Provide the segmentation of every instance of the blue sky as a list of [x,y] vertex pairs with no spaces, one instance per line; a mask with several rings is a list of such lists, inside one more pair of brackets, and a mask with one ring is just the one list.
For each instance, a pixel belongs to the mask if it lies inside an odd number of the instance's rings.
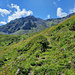
[[11,20],[15,20],[14,19],[27,16],[32,15],[36,17],[42,18],[43,19],[56,18],[63,17],[71,13],[75,12],[75,0],[0,0],[0,26],[5,24],[11,21]]

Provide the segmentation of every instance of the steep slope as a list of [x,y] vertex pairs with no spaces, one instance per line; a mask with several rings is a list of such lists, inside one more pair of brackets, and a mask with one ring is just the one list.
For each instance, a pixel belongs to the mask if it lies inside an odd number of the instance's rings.
[[75,15],[75,13],[71,13],[73,14],[70,14],[65,17],[60,18],[50,19],[45,20],[45,22],[46,22],[48,27],[54,26],[55,25],[61,22],[74,15]]
[[0,57],[1,55],[0,62],[0,73],[1,75],[3,74],[8,75],[6,74],[13,75],[75,75],[75,15],[62,22],[57,25],[54,26],[50,28],[48,28],[25,40],[13,45],[7,47],[0,51]]
[[36,18],[33,16],[27,16],[27,17],[14,20],[8,23],[7,24],[0,27],[0,32],[10,33],[8,34],[13,33],[17,31],[25,30],[25,33],[28,33],[30,29],[31,31],[32,29],[31,33],[34,29],[36,33],[38,31],[39,31],[45,28],[47,28],[45,23],[42,19],[38,18]]
[[75,13],[73,13],[65,17],[61,18],[57,18],[53,19],[43,20],[39,18],[35,18],[34,16],[28,16],[23,18],[17,19],[14,20],[6,24],[7,25],[0,26],[0,30],[1,34],[2,32],[10,34],[19,35],[27,33],[32,33],[37,32],[50,27],[55,25],[61,22],[75,14]]

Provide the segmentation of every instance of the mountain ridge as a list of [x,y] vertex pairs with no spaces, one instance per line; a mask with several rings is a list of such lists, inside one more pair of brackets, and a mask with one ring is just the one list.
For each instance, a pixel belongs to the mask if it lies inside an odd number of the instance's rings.
[[18,33],[22,34],[31,33],[37,32],[50,27],[55,25],[61,22],[75,14],[75,13],[73,13],[66,16],[67,17],[59,18],[50,19],[44,20],[39,18],[33,17],[35,16],[30,16],[24,17],[17,19],[11,21],[5,25],[1,26],[0,27],[0,32],[2,32],[10,34],[20,34]]

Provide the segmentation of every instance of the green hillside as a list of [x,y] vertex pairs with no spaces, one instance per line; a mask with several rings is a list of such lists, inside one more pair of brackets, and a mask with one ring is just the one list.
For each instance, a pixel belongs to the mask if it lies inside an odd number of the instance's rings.
[[[46,30],[40,31],[40,32],[29,35],[22,35],[18,36],[14,35],[15,36],[11,35],[4,35],[3,34],[4,39],[1,38],[1,40],[0,40],[2,43],[5,42],[9,42],[6,44],[7,43],[2,44],[0,44],[1,45],[0,48],[0,75],[75,75],[75,15],[62,22],[50,28],[44,29]],[[12,37],[14,37],[13,43],[9,45],[7,44],[11,43],[7,40],[9,38],[11,37],[10,41],[12,41]],[[0,37],[2,36],[1,34]],[[5,39],[6,37],[6,40],[4,40]],[[17,39],[17,43],[16,41]],[[10,37],[7,37],[8,36]],[[26,39],[23,39],[24,38]]]

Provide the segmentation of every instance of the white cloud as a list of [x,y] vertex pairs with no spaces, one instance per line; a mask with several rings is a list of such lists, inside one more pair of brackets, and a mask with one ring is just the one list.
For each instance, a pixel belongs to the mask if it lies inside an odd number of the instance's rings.
[[3,15],[11,14],[9,13],[12,12],[5,9],[1,9],[0,7],[0,12],[3,17],[5,16]]
[[71,13],[75,12],[75,6],[74,4],[74,8],[69,10],[70,14]]
[[19,6],[12,4],[11,3],[11,8],[15,8],[16,10],[12,15],[8,16],[8,22],[10,22],[10,21],[15,19],[18,18],[25,16],[24,17],[26,16],[33,15],[33,12],[31,10],[27,11],[25,10],[27,9],[22,9],[22,12],[19,7]]
[[1,20],[0,24],[6,24],[6,22],[2,21]]
[[44,19],[47,20],[45,19],[50,19],[50,15],[46,15],[48,16]]
[[50,15],[47,15],[48,20],[50,17]]
[[56,2],[53,2],[54,5],[56,5]]
[[57,0],[59,1],[61,0]]
[[57,7],[57,3],[55,2],[52,3]]
[[57,16],[59,17],[63,17],[67,16],[67,13],[63,12],[62,13],[63,9],[59,7],[58,9],[57,7]]

